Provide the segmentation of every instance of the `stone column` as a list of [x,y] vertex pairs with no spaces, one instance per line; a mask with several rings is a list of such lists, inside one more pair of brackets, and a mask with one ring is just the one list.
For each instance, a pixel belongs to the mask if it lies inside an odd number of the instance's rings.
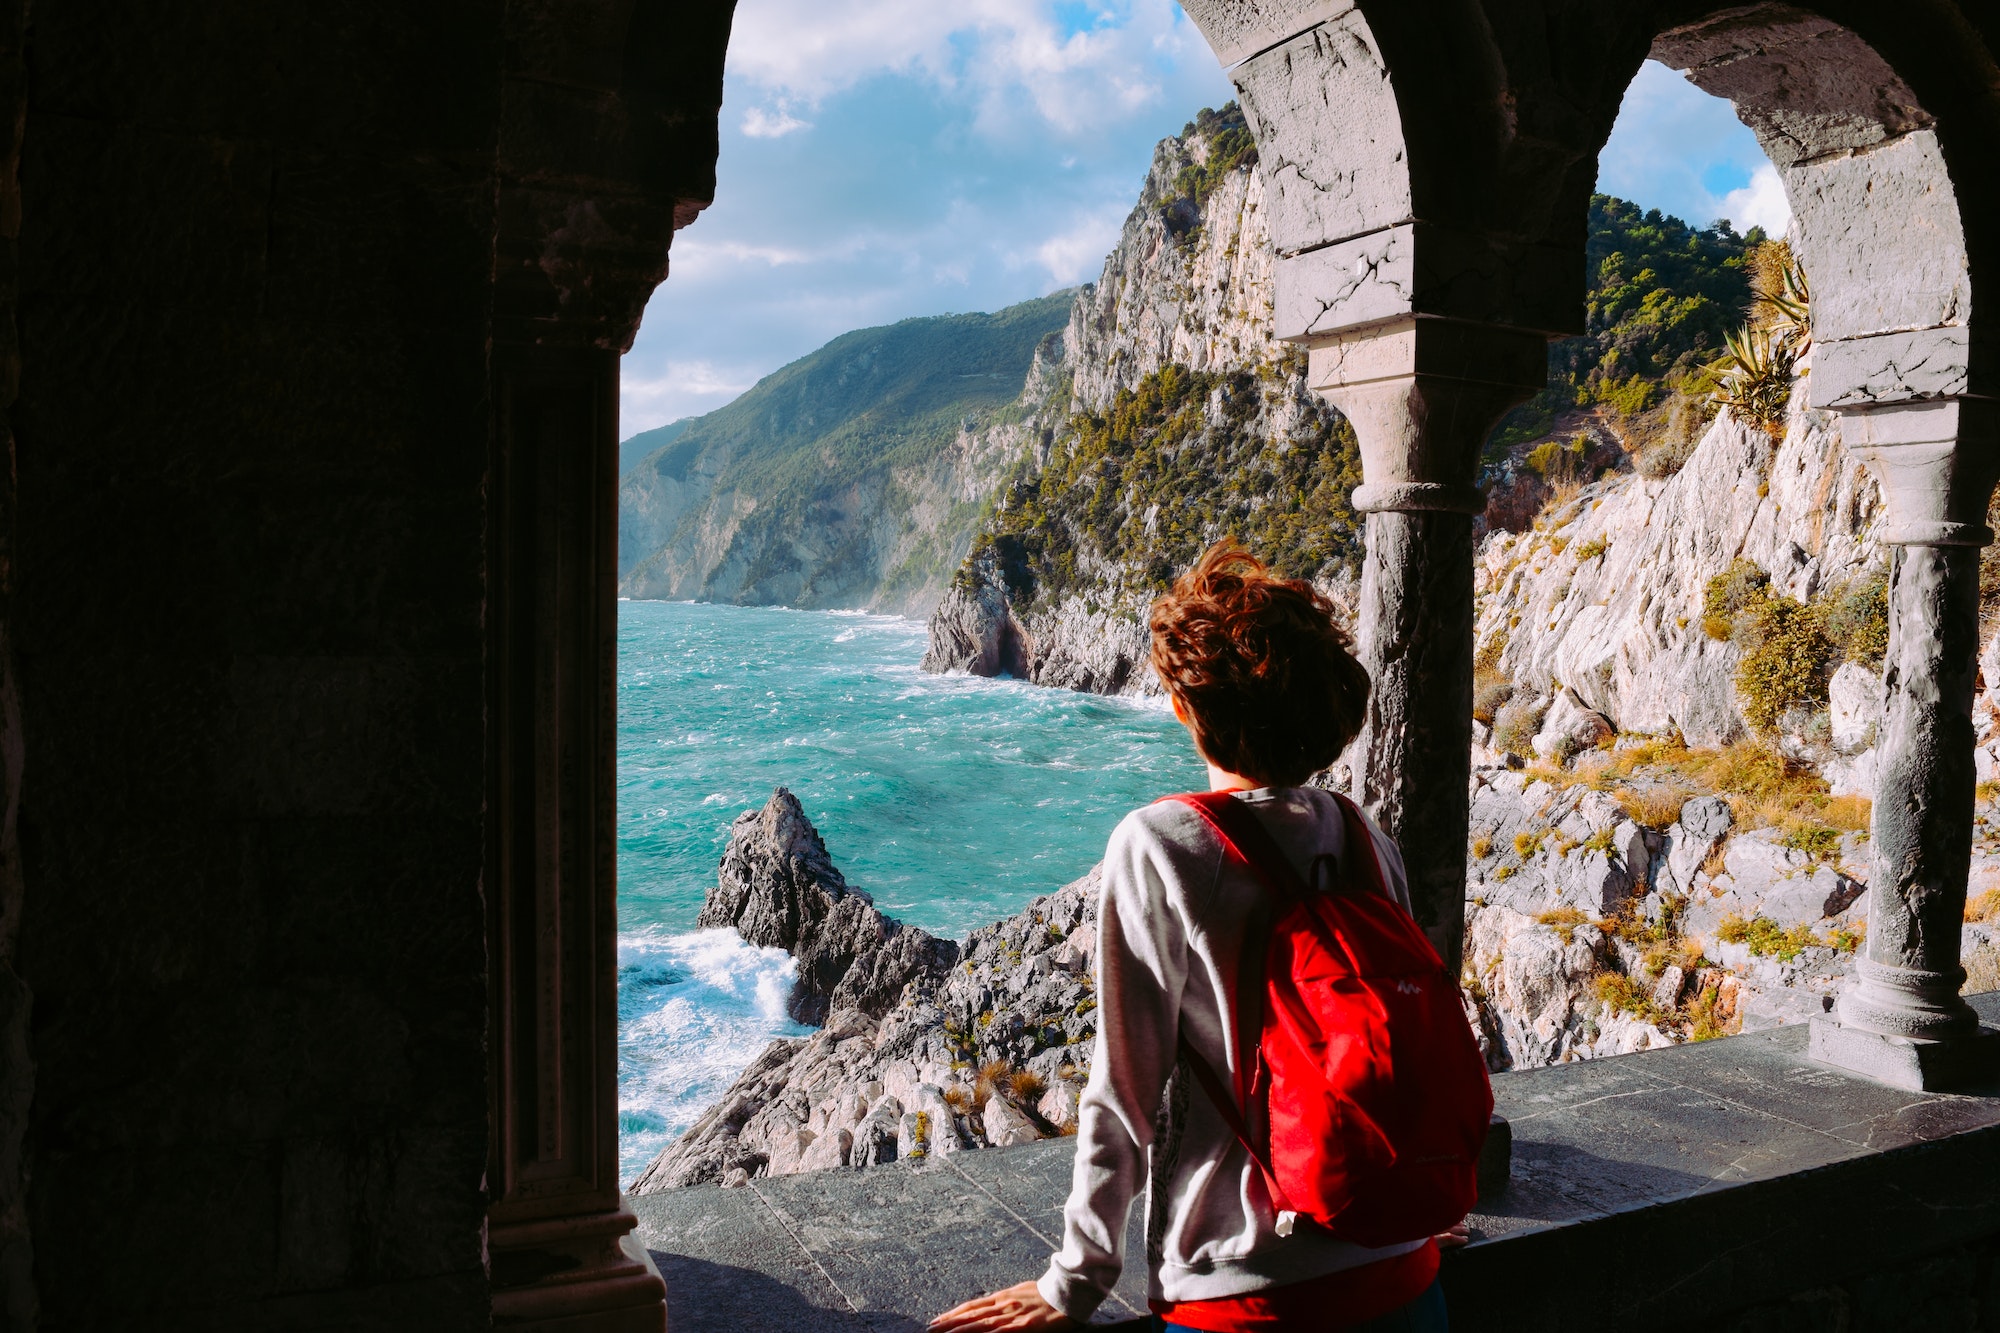
[[1878,539],[1892,546],[1889,645],[1884,669],[1885,709],[1878,730],[1878,777],[1872,816],[1868,935],[1854,981],[1840,996],[1836,1018],[1814,1020],[1809,1047],[1814,1058],[1911,1089],[1939,1089],[1976,1077],[2000,1058],[2000,1034],[1983,1028],[1959,993],[1966,977],[1958,957],[1973,827],[1975,774],[1972,710],[1977,670],[1980,548],[1995,539],[1984,518],[2000,461],[2000,403],[1948,399],[1842,412],[1842,434],[1882,482],[1888,512]]
[[491,774],[486,892],[494,1038],[493,1130],[488,1237],[495,1328],[593,1333],[663,1333],[665,1284],[631,1232],[637,1220],[620,1195],[616,1090],[615,901],[615,502],[618,353],[604,349],[515,345],[495,348],[497,430],[489,491],[488,731]]
[[1405,318],[1313,341],[1309,381],[1347,416],[1359,436],[1365,481],[1354,493],[1355,510],[1367,514],[1367,552],[1362,582],[1358,648],[1374,684],[1364,730],[1348,753],[1355,796],[1398,843],[1405,859],[1416,914],[1455,976],[1462,951],[1473,661],[1472,521],[1485,502],[1475,483],[1482,444],[1500,416],[1546,383],[1546,341],[1538,332],[1433,319]]

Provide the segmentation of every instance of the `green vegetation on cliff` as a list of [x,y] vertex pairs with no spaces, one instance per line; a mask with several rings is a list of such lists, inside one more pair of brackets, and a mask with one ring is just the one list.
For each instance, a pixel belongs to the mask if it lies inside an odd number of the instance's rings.
[[[1601,193],[1591,199],[1586,247],[1586,332],[1551,344],[1549,388],[1505,419],[1494,443],[1501,448],[1547,434],[1563,409],[1595,409],[1611,414],[1645,442],[1666,432],[1675,402],[1698,405],[1714,387],[1715,365],[1726,355],[1726,336],[1741,326],[1752,296],[1751,279],[1756,249],[1766,239],[1760,228],[1739,236],[1724,219],[1704,229]],[[1684,433],[1698,423],[1690,419],[1679,427]]]
[[1361,528],[1349,502],[1361,470],[1355,437],[1345,420],[1314,402],[1299,403],[1296,426],[1274,438],[1264,424],[1297,388],[1298,353],[1277,364],[1229,373],[1198,373],[1170,364],[1117,394],[1107,413],[1074,416],[1039,468],[1026,459],[1003,489],[999,505],[976,550],[993,549],[1012,592],[1029,604],[1080,587],[1096,567],[1115,566],[1116,591],[1149,593],[1164,589],[1211,541],[1233,534],[1288,576],[1307,577],[1360,563]]
[[[894,505],[892,473],[935,460],[966,425],[989,425],[1015,411],[1037,347],[1058,336],[1069,316],[1073,293],[1064,291],[994,312],[919,318],[849,333],[773,373],[723,409],[627,441],[627,450],[659,441],[625,476],[621,501],[620,573],[636,575],[637,593],[812,605],[842,604],[861,586],[873,587],[880,571],[861,571],[872,557],[873,525],[859,509]],[[660,588],[643,566],[670,544],[685,523],[722,526],[734,516],[707,512],[705,497],[733,495],[753,506],[736,527],[722,566],[729,571],[730,586]],[[961,526],[976,522],[976,505]],[[699,503],[681,498],[692,488]]]

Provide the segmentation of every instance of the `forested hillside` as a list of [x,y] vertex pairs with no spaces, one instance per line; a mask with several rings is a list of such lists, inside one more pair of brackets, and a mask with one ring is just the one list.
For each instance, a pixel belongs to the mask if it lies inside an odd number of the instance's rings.
[[1016,417],[1037,348],[1067,322],[1071,301],[1066,291],[992,313],[921,318],[847,334],[769,376],[735,402],[703,417],[661,429],[661,445],[632,467],[621,483],[620,576],[626,595],[818,606],[869,605],[940,586],[963,555],[982,503],[1006,461],[982,435]]

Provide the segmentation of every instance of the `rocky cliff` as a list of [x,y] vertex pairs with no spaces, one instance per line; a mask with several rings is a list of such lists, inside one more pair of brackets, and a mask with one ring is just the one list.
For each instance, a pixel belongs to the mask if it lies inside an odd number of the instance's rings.
[[1095,1031],[1094,958],[1097,870],[955,946],[881,917],[843,878],[795,801],[781,788],[763,810],[740,815],[700,925],[735,925],[751,942],[784,946],[800,961],[796,1016],[824,1026],[809,1038],[776,1040],[688,1132],[651,1162],[632,1186],[634,1193],[833,1167],[864,1168],[941,1153],[1024,1142],[1070,1130]]
[[1064,337],[1065,392],[1042,408],[1042,436],[1006,479],[970,557],[932,618],[927,670],[1011,675],[1048,685],[1107,694],[1157,692],[1146,658],[1145,610],[1175,574],[1212,540],[1233,533],[1271,554],[1284,571],[1335,586],[1351,583],[1360,552],[1358,523],[1347,502],[1360,471],[1353,435],[1339,415],[1306,388],[1303,356],[1271,341],[1272,254],[1254,150],[1236,107],[1205,113],[1182,134],[1159,144],[1140,195],[1096,284],[1078,293]]

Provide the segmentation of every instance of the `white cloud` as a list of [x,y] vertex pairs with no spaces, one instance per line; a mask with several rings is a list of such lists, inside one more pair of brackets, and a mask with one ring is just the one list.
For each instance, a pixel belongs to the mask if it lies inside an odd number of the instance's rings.
[[1790,225],[1792,214],[1787,195],[1776,167],[1767,162],[1757,167],[1746,186],[1727,192],[1720,201],[1719,210],[1739,232],[1747,232],[1752,226],[1761,226],[1770,236],[1783,237]]
[[1059,286],[1069,286],[1098,277],[1106,255],[1115,245],[1129,209],[1129,204],[1112,204],[1080,214],[1068,228],[1043,240],[1033,251],[1033,261],[1044,267]]
[[728,67],[733,78],[810,104],[884,74],[915,76],[978,105],[980,129],[993,134],[1013,128],[1022,111],[1063,134],[1081,134],[1158,101],[1163,97],[1163,73],[1192,56],[1212,60],[1200,36],[1171,0],[1121,0],[1099,11],[1090,27],[1075,28],[1059,19],[1055,0],[873,0],[863,5],[834,5],[822,0],[741,0],[735,13]]
[[742,123],[743,133],[754,138],[778,138],[798,131],[812,128],[811,122],[795,117],[781,105],[774,110],[768,111],[760,107],[754,107],[746,115]]
[[624,438],[686,416],[704,413],[726,404],[752,386],[756,377],[743,374],[738,368],[724,368],[705,360],[667,362],[660,374],[641,379],[627,373],[620,377],[620,438]]

